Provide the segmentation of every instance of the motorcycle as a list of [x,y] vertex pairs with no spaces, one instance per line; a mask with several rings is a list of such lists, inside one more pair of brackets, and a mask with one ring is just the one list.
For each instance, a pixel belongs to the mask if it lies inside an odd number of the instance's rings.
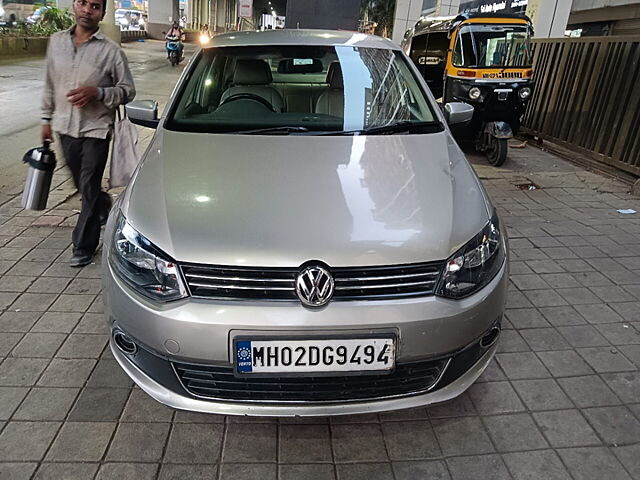
[[171,66],[177,66],[181,60],[181,43],[180,39],[176,36],[169,36],[166,40],[166,47]]
[[210,42],[211,38],[210,34],[205,32],[201,32],[199,36],[199,41],[202,46],[204,46],[208,44]]

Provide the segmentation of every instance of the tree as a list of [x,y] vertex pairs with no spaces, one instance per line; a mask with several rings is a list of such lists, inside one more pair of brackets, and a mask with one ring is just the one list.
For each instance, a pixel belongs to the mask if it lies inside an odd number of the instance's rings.
[[396,0],[362,0],[361,7],[361,16],[368,22],[376,23],[375,32],[378,35],[386,37],[390,37],[392,33],[393,23],[396,5]]
[[52,33],[58,31],[70,28],[75,22],[75,20],[71,13],[66,8],[62,9],[54,7],[48,7],[42,14],[39,22],[42,27],[51,31]]

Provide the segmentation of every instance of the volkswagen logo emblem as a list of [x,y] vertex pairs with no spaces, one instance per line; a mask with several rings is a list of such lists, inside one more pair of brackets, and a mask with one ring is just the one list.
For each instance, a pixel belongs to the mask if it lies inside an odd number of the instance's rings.
[[334,291],[334,281],[332,276],[325,268],[318,266],[309,266],[302,270],[297,276],[295,286],[296,294],[304,305],[310,307],[319,307],[328,303],[332,296]]

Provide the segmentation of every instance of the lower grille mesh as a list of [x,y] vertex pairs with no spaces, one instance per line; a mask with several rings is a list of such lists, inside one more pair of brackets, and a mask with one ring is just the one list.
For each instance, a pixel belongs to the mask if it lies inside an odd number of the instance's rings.
[[174,368],[181,382],[188,392],[196,396],[225,400],[246,401],[258,401],[327,402],[343,400],[363,400],[409,394],[429,390],[440,377],[447,363],[447,359],[396,364],[396,369],[390,374],[360,375],[270,377],[235,377],[232,367],[199,365],[173,362]]

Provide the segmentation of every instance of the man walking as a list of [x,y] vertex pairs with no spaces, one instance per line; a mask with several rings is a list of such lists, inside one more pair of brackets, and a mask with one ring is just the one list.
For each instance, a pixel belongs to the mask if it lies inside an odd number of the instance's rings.
[[109,196],[101,190],[101,182],[108,156],[109,146],[116,108],[132,100],[135,95],[135,89],[125,54],[117,44],[104,36],[99,29],[99,24],[106,12],[106,0],[74,0],[73,7],[76,23],[71,29],[54,34],[50,39],[47,53],[45,83],[42,105],[42,141],[53,140],[52,130],[58,133],[66,162],[71,171],[75,185],[82,197],[81,211],[72,235],[73,254],[69,264],[73,267],[81,267],[91,262],[99,241],[101,224],[105,223],[111,204]]

